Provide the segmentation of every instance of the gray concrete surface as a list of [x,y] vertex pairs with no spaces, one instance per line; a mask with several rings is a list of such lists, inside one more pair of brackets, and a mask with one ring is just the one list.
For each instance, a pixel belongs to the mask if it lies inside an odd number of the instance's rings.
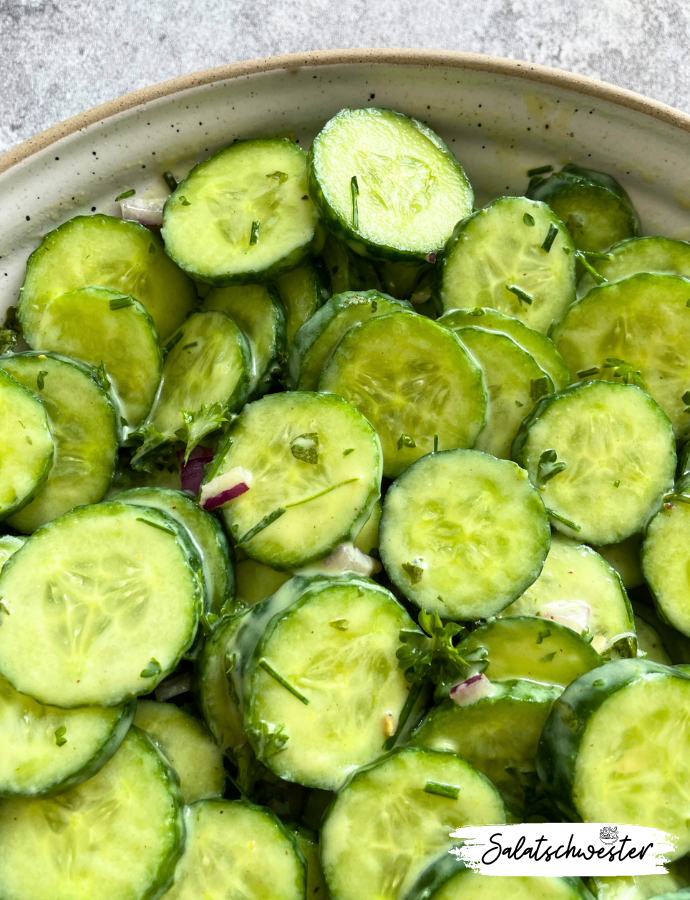
[[181,74],[227,62],[287,52],[348,47],[385,46],[463,50],[522,59],[587,74],[638,91],[688,111],[690,107],[690,2],[686,0],[145,0],[0,0],[0,152],[61,120],[122,93]]

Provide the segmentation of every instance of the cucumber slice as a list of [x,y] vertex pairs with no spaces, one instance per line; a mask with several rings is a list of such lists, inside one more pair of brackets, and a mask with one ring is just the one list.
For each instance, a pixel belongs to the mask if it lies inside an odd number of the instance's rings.
[[0,593],[6,613],[0,631],[0,672],[19,691],[45,704],[69,708],[88,705],[114,706],[135,695],[150,692],[174,668],[193,641],[200,613],[201,581],[198,559],[185,531],[169,517],[156,510],[111,502],[77,508],[43,527],[4,565],[0,574]]
[[117,394],[126,423],[133,428],[140,424],[151,408],[161,376],[162,358],[157,328],[142,304],[132,298],[104,288],[84,287],[63,295],[49,298],[44,302],[41,314],[30,319],[31,330],[23,333],[30,346],[37,350],[58,352],[96,367],[103,364]]
[[236,591],[236,584],[232,553],[221,525],[216,518],[203,510],[190,497],[179,491],[153,487],[141,487],[115,494],[112,499],[129,505],[151,507],[158,509],[170,516],[186,529],[201,561],[204,590],[204,610],[207,616],[207,624],[212,625],[215,617],[225,616],[232,607]]
[[314,244],[317,213],[307,194],[306,153],[286,138],[237,141],[195,166],[165,203],[162,232],[167,252],[180,267],[199,281],[221,286],[237,283],[249,284],[271,280],[298,266],[310,252]]
[[181,798],[174,773],[146,735],[137,728],[131,728],[116,754],[95,776],[76,788],[52,798],[11,798],[0,801],[0,840],[3,850],[0,860],[0,895],[15,900],[99,900],[151,900],[161,896],[172,881],[176,863],[184,847],[184,827]]
[[436,857],[455,845],[450,832],[468,825],[501,824],[505,822],[505,809],[499,793],[487,779],[456,754],[415,747],[396,751],[357,773],[339,793],[328,812],[321,831],[321,853],[324,872],[331,895],[339,900],[371,900],[404,898],[422,870]]
[[354,326],[372,318],[402,311],[412,312],[413,308],[409,303],[392,298],[377,291],[372,290],[363,292],[349,291],[335,295],[297,332],[291,348],[289,363],[289,380],[291,385],[303,390],[315,390],[325,366],[346,332]]
[[639,650],[647,656],[645,658],[653,662],[670,666],[672,662],[664,646],[663,641],[657,630],[653,626],[640,616],[636,614],[634,618]]
[[206,723],[221,751],[232,759],[236,758],[234,751],[247,742],[237,694],[230,682],[228,670],[232,671],[231,663],[238,629],[244,618],[241,614],[224,621],[205,641],[197,661],[194,686],[198,704]]
[[628,195],[616,179],[604,173],[570,164],[546,179],[538,177],[532,180],[527,191],[527,196],[534,200],[546,203],[567,227],[577,248],[586,251],[600,251],[623,239],[634,237],[639,233],[640,227],[639,219]]
[[467,705],[457,706],[449,697],[432,709],[412,738],[411,745],[455,752],[488,777],[501,792],[515,812],[526,812],[525,777],[536,771],[535,760],[539,738],[553,703],[561,693],[560,686],[539,684],[524,679],[492,684],[492,693]]
[[249,395],[253,397],[260,396],[269,389],[286,360],[286,316],[284,307],[273,287],[262,285],[247,285],[211,289],[204,299],[202,309],[219,311],[229,316],[239,327],[247,339],[251,352],[251,368]]
[[[412,619],[388,591],[368,580],[351,578],[336,582],[327,579],[316,581],[289,606],[271,617],[250,658],[246,649],[242,651],[243,706],[246,731],[258,757],[279,777],[311,787],[336,790],[355,769],[380,757],[391,720],[394,731],[410,690],[396,657],[401,629],[416,630]],[[267,731],[287,736],[287,743],[273,755],[262,754],[263,738]],[[266,601],[266,613],[281,605],[281,595]],[[252,610],[246,627],[251,627]]]
[[435,295],[444,313],[457,309],[483,307],[490,307],[522,321],[532,329],[545,333],[574,299],[576,282],[574,245],[570,236],[562,223],[545,204],[533,202],[524,198],[504,197],[496,200],[458,224],[445,249],[437,261]]
[[317,267],[312,263],[306,263],[291,272],[284,275],[277,281],[276,286],[286,312],[287,328],[286,327],[287,349],[289,350],[296,332],[310,319],[329,297],[329,293],[326,288]]
[[133,718],[136,706],[134,702],[115,708],[91,708],[68,710],[42,705],[15,690],[5,679],[0,676],[0,740],[4,750],[0,758],[0,795],[20,794],[29,796],[62,793],[94,776],[115,753],[127,733]]
[[591,636],[591,646],[600,654],[609,656],[613,653],[627,658],[636,656],[636,635],[632,607],[618,575],[601,556],[589,547],[558,534],[554,534],[546,561],[539,577],[524,594],[502,612],[501,617],[522,616],[539,616],[546,620],[554,620],[571,628],[579,633],[585,632]]
[[116,411],[108,393],[92,368],[58,355],[32,352],[0,357],[0,368],[33,393],[35,398],[41,401],[47,413],[55,446],[54,462],[45,483],[30,503],[8,519],[8,523],[19,532],[31,533],[39,527],[75,507],[100,501],[108,491],[115,469],[120,438],[120,432]]
[[306,864],[295,840],[270,810],[242,801],[208,800],[198,802],[184,810],[187,836],[185,851],[177,867],[173,885],[166,895],[166,900],[197,900],[204,898],[236,897],[245,900],[304,900],[306,887]]
[[134,720],[135,725],[145,731],[178,775],[183,800],[187,805],[199,800],[221,797],[225,789],[225,777],[221,750],[201,722],[173,704],[150,701],[139,701]]
[[237,602],[238,606],[250,607],[255,605],[273,594],[290,578],[290,574],[273,569],[248,557],[236,565],[237,585]]
[[318,836],[308,828],[294,823],[286,823],[287,828],[296,840],[299,848],[306,862],[307,870],[307,877],[306,900],[329,900],[328,890],[321,865]]
[[675,864],[668,864],[668,873],[642,876],[593,877],[589,878],[589,885],[596,900],[690,900],[690,890],[682,890],[688,885],[688,880],[685,874],[677,870],[677,866],[684,864],[682,860]]
[[470,327],[507,335],[520,347],[532,356],[541,369],[550,377],[556,390],[563,390],[570,382],[570,376],[567,365],[551,340],[543,334],[527,326],[518,319],[505,315],[497,310],[487,308],[477,307],[475,308],[454,310],[441,317],[437,322],[444,325],[457,333],[460,328]]
[[465,348],[481,369],[488,401],[485,425],[475,442],[474,448],[500,458],[509,459],[512,443],[523,420],[539,397],[554,391],[553,381],[539,366],[532,356],[506,335],[470,327],[452,329]]
[[332,392],[341,396],[362,413],[375,427],[382,444],[384,461],[383,475],[394,479],[416,460],[435,449],[465,448],[473,444],[484,425],[486,401],[480,370],[453,333],[420,315],[392,314],[371,320],[348,331],[332,355],[319,382],[319,390]]
[[394,297],[408,300],[428,281],[428,276],[432,274],[434,270],[433,265],[426,263],[419,266],[383,261],[377,264],[377,270],[381,279],[384,291]]
[[672,487],[676,465],[676,456],[671,423],[655,401],[635,385],[592,381],[584,381],[541,399],[523,423],[513,445],[513,459],[529,473],[530,480],[537,487],[556,528],[567,535],[595,544],[615,543],[641,531],[660,505],[663,495]]
[[369,518],[362,528],[354,542],[355,548],[368,555],[374,556],[378,556],[379,538],[379,526],[382,513],[382,506],[380,501],[377,501]]
[[626,590],[631,590],[643,584],[644,578],[641,567],[640,558],[641,545],[643,536],[639,534],[635,534],[619,543],[593,547],[600,554],[619,575]]
[[495,615],[520,596],[538,576],[546,558],[550,542],[548,519],[538,495],[529,483],[526,473],[512,463],[474,451],[449,451],[428,455],[416,463],[393,484],[386,494],[380,528],[380,555],[386,571],[393,584],[412,602],[430,612],[436,612],[444,618],[467,620]]
[[537,768],[541,781],[567,816],[583,821],[642,825],[663,830],[674,840],[676,851],[670,858],[683,857],[690,847],[690,801],[683,786],[689,777],[687,708],[690,701],[690,678],[678,670],[644,660],[622,660],[587,673],[570,686],[555,704],[542,735],[537,756]]
[[0,569],[13,553],[20,549],[26,541],[28,539],[23,536],[8,535],[0,535]]
[[[649,236],[638,238],[630,238],[619,242],[608,248],[607,252],[612,258],[608,260],[590,260],[593,266],[606,281],[617,281],[639,273],[648,273],[674,275],[690,278],[690,242],[659,236]],[[579,298],[595,287],[597,283],[587,271],[580,280],[577,289]]]
[[641,600],[633,601],[633,608],[636,616],[643,620],[654,629],[655,633],[661,638],[662,645],[674,665],[690,664],[690,640],[677,630],[659,618],[653,604],[653,597],[648,591],[640,592]]
[[501,900],[509,897],[513,900],[592,900],[592,896],[579,878],[569,877],[531,876],[526,877],[482,875],[468,868],[456,857],[445,854],[434,861],[422,875],[405,900]]
[[[292,570],[326,556],[340,543],[355,537],[368,517],[380,493],[381,453],[379,441],[374,430],[362,415],[336,396],[303,392],[271,394],[245,407],[228,431],[228,441],[220,450],[214,474],[221,475],[239,466],[251,474],[250,490],[222,507],[222,513],[233,539],[251,558],[277,569]],[[306,436],[314,442],[315,454],[305,459],[298,440]]]
[[481,648],[485,649],[489,664],[485,671],[486,677],[493,681],[501,682],[523,679],[564,688],[582,675],[602,665],[602,659],[588,642],[570,628],[555,622],[543,622],[538,617],[524,616],[494,620],[478,628],[465,638],[459,646],[461,655],[469,655]]
[[359,253],[377,258],[422,263],[429,254],[439,252],[446,243],[456,223],[471,212],[473,200],[472,189],[463,169],[443,141],[423,123],[390,109],[344,109],[327,122],[315,139],[309,153],[309,187],[311,196],[330,230],[347,241]]
[[343,242],[337,239],[332,233],[328,231],[322,251],[322,259],[330,284],[330,291],[331,295],[354,291],[382,290],[381,282],[375,266],[372,261],[361,256],[353,251]]
[[54,464],[55,445],[45,407],[29,391],[6,372],[0,369],[0,433],[2,437],[2,446],[0,460],[0,520],[20,510],[41,490]]
[[92,285],[107,288],[138,300],[152,316],[162,340],[166,340],[183,322],[196,303],[196,290],[194,284],[169,258],[159,237],[140,224],[100,214],[75,217],[49,233],[28,260],[27,271],[18,304],[18,316],[25,334],[33,334],[38,327],[47,301],[80,288]]
[[[156,451],[163,443],[184,439],[187,444],[196,430],[200,441],[209,432],[218,428],[225,419],[222,413],[233,412],[240,408],[246,399],[250,384],[251,372],[251,351],[246,339],[237,324],[225,314],[216,311],[194,313],[168,343],[169,350],[164,362],[160,388],[146,425],[154,429]],[[132,463],[136,466],[151,451],[139,451]],[[184,421],[183,413],[191,414],[191,424]]]
[[572,379],[597,377],[603,380],[612,380],[617,377],[643,385],[672,421],[676,438],[683,441],[690,435],[690,417],[685,412],[686,404],[682,398],[690,383],[690,359],[686,349],[690,343],[690,311],[686,306],[690,291],[690,282],[684,278],[669,275],[640,274],[599,286],[572,305],[554,329],[552,337],[570,370]]
[[687,541],[690,534],[690,498],[681,492],[666,497],[663,506],[649,524],[642,548],[641,560],[645,579],[650,588],[660,618],[690,638],[690,588],[688,584]]

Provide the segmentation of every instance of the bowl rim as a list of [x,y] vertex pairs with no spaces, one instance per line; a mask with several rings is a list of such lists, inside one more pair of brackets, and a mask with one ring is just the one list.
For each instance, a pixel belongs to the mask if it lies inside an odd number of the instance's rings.
[[690,133],[690,115],[661,102],[632,91],[586,76],[539,64],[488,55],[454,51],[396,48],[357,48],[324,50],[285,54],[220,65],[180,76],[135,90],[84,111],[41,132],[0,155],[0,174],[6,171],[64,137],[125,111],[158,99],[196,87],[273,71],[339,65],[386,64],[457,68],[515,77],[568,90],[633,110]]

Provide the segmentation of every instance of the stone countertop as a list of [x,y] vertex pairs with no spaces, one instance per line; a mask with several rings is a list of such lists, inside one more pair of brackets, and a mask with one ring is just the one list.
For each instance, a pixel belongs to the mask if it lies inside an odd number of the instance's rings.
[[459,50],[510,57],[582,73],[631,89],[685,110],[690,110],[690,74],[686,60],[690,37],[690,4],[681,0],[436,0],[220,0],[114,0],[106,5],[84,0],[0,0],[0,153],[53,124],[123,93],[179,75],[219,64],[288,52],[374,46]]

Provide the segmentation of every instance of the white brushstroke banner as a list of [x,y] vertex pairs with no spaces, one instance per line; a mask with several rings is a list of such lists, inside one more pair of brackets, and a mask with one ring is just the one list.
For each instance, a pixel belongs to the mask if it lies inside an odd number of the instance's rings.
[[451,851],[476,872],[492,876],[631,876],[665,874],[667,855],[674,852],[673,838],[664,831],[636,825],[612,825],[604,823],[530,823],[513,825],[465,827],[453,832],[451,837],[463,843]]

